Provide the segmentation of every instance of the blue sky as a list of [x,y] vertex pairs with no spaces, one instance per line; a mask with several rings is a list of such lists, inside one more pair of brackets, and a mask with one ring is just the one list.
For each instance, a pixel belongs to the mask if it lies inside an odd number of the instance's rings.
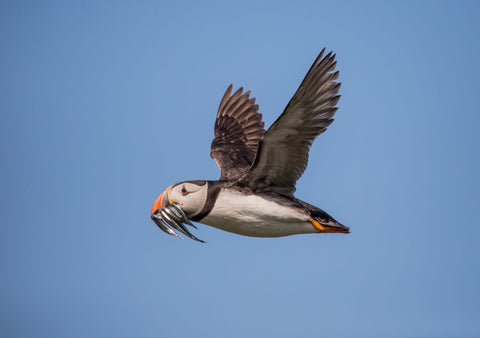
[[[382,1],[214,2],[116,2],[3,2],[0,6],[0,85],[2,124],[0,148],[2,163],[0,262],[0,334],[5,337],[479,337],[480,333],[480,262],[478,209],[480,205],[479,162],[480,20],[480,5],[474,1]],[[165,235],[148,217],[155,198],[170,184],[186,179],[216,179],[220,172],[209,156],[215,113],[224,91],[230,83],[253,91],[268,127],[283,110],[321,48],[336,52],[342,85],[336,121],[313,143],[308,169],[298,183],[296,196],[322,208],[351,229],[352,234],[303,235],[272,239],[246,238],[201,225],[193,232],[207,244]]]

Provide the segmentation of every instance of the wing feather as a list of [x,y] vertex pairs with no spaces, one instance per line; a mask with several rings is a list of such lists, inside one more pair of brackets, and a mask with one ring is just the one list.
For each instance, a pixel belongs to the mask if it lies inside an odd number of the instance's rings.
[[215,136],[211,146],[211,156],[219,166],[221,171],[221,175],[220,180],[237,180],[246,173],[254,161],[260,139],[262,138],[265,132],[262,120],[262,116],[258,111],[258,105],[255,104],[255,98],[249,98],[250,91],[243,93],[243,88],[240,88],[232,95],[233,88],[231,84],[227,89],[220,103],[216,119],[214,131]]
[[336,65],[335,56],[330,52],[323,58],[324,48],[315,61],[294,95],[283,112],[267,131],[260,142],[253,165],[248,171],[237,183],[242,186],[248,186],[254,191],[272,191],[293,198],[296,182],[307,168],[309,148],[316,137],[325,131],[333,121],[333,117],[338,108],[336,106],[340,97],[338,93],[341,84],[336,82],[339,75],[338,71],[334,72]]

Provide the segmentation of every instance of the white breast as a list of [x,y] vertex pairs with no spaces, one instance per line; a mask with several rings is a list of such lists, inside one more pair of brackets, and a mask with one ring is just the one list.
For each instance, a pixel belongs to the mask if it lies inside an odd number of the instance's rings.
[[262,237],[277,237],[303,233],[312,233],[317,232],[313,225],[307,221],[311,218],[307,214],[303,213],[299,210],[279,204],[275,202],[261,197],[257,195],[245,195],[234,190],[222,189],[219,194],[212,210],[201,222],[208,225],[227,231],[247,236]]

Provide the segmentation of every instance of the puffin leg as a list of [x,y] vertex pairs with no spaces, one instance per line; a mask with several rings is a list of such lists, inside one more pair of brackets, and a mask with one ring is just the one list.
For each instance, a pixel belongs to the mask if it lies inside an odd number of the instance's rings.
[[349,228],[338,223],[338,225],[332,225],[320,224],[317,220],[313,219],[309,221],[320,233],[350,233],[350,232]]

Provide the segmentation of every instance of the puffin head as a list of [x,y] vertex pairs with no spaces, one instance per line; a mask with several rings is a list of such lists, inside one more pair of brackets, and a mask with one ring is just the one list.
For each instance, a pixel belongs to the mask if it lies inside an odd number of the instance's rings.
[[189,219],[200,213],[206,201],[207,195],[207,182],[197,180],[195,181],[186,181],[175,184],[169,187],[163,192],[158,197],[154,203],[151,212],[152,215],[161,209],[168,206],[173,203],[176,203],[183,211]]
[[162,230],[173,235],[177,235],[171,228],[178,230],[191,238],[196,239],[181,223],[185,223],[194,226],[189,220],[195,220],[195,216],[199,215],[202,211],[207,199],[208,187],[207,181],[201,180],[185,181],[177,183],[169,187],[157,197],[153,205],[151,212],[151,218]]

